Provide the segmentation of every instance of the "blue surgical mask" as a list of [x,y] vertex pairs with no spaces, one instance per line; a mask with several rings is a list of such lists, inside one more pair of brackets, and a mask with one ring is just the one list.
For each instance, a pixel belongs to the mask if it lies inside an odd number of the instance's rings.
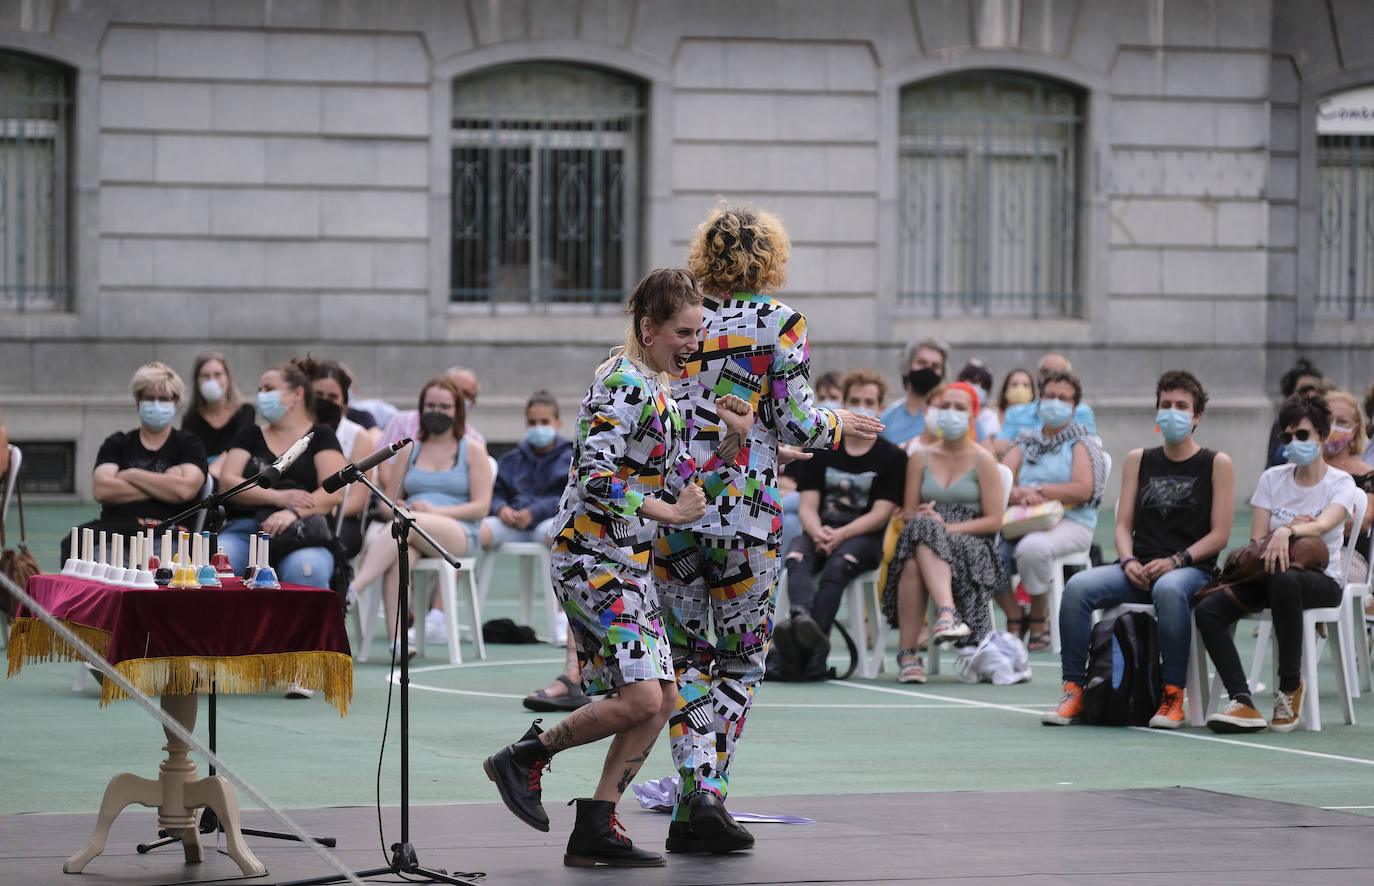
[[525,439],[533,448],[542,449],[554,442],[556,435],[556,429],[551,425],[537,425],[526,428]]
[[1067,424],[1073,416],[1074,410],[1073,404],[1056,399],[1042,399],[1038,403],[1038,413],[1047,427],[1058,428]]
[[843,407],[842,402],[835,400],[825,400],[817,402],[817,406],[820,408],[835,411],[842,409]]
[[176,406],[174,402],[161,400],[144,400],[139,402],[138,409],[140,422],[150,430],[156,432],[165,429],[172,421],[175,414]]
[[848,407],[848,411],[855,414],[874,418],[878,417],[877,413],[873,410],[862,407]]
[[953,409],[940,409],[937,413],[937,425],[944,439],[956,439],[967,434],[969,426],[969,413]]
[[287,408],[281,401],[281,392],[276,390],[258,392],[257,399],[257,409],[262,418],[270,424],[277,422],[286,414]]
[[1156,416],[1156,424],[1167,443],[1177,444],[1185,440],[1192,431],[1193,414],[1172,408],[1169,409],[1159,409]]
[[1319,453],[1319,444],[1314,440],[1293,440],[1284,447],[1284,455],[1290,463],[1299,466],[1304,466],[1314,461]]

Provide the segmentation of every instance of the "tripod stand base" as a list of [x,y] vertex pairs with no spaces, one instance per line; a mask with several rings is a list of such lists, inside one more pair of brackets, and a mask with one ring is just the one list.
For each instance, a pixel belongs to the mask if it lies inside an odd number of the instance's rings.
[[[394,843],[392,847],[392,859],[389,867],[353,872],[358,879],[365,879],[390,874],[403,874],[432,882],[469,886],[478,882],[475,878],[483,876],[479,874],[465,874],[460,872],[450,875],[446,871],[426,869],[420,866],[413,846],[408,843]],[[343,881],[344,877],[338,874],[315,878],[278,883],[277,886],[313,886]]]
[[[214,810],[208,806],[203,809],[198,828],[201,835],[211,835],[224,830]],[[182,839],[161,828],[158,832],[159,839],[153,842],[136,844],[136,849],[139,854],[145,854],[153,850]],[[295,834],[246,828],[240,828],[240,833],[245,836],[254,836],[281,840],[300,841]],[[329,848],[334,848],[337,844],[336,838],[330,837],[320,837],[312,836],[311,840]]]

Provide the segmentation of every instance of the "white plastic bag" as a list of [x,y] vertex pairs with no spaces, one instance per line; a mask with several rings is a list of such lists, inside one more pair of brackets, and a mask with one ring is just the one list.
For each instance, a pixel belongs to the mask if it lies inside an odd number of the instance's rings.
[[1029,681],[1031,677],[1028,652],[1023,642],[1014,635],[1006,631],[999,630],[991,632],[968,654],[961,654],[956,669],[959,679],[967,683],[988,682],[997,685],[1007,685]]

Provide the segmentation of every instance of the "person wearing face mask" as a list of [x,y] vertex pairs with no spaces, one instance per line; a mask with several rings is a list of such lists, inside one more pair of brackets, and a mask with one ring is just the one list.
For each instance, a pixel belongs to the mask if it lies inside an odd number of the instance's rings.
[[[795,477],[798,461],[807,459],[810,455],[790,447],[780,446],[779,468],[777,474],[777,480],[783,514],[781,551],[789,550],[792,541],[801,531],[799,512],[800,498]],[[834,411],[843,408],[840,373],[828,371],[818,376],[813,386],[817,399],[817,407]],[[794,460],[784,461],[784,454],[794,456]]]
[[[295,361],[311,381],[316,422],[332,428],[347,462],[355,463],[377,449],[381,430],[366,427],[349,418],[353,377],[346,367],[334,360],[308,357]],[[362,520],[368,498],[364,487],[350,492],[345,503],[344,519],[339,525],[338,539],[343,555],[350,560],[360,552],[362,545]],[[378,469],[374,468],[368,478],[376,482]],[[436,635],[442,636],[442,629]]]
[[[805,672],[810,661],[823,662],[830,649],[828,637],[846,587],[853,578],[876,567],[881,560],[883,532],[901,500],[907,462],[900,448],[880,437],[874,440],[844,440],[840,449],[816,452],[810,460],[797,463],[797,479],[801,497],[800,512],[803,534],[794,539],[786,557],[790,619],[776,623],[773,637],[786,671]],[[875,416],[886,395],[886,382],[874,369],[864,368],[848,373],[843,382],[844,408],[858,414]]]
[[1345,391],[1334,391],[1325,396],[1332,413],[1331,429],[1323,445],[1324,457],[1329,465],[1351,474],[1357,488],[1370,497],[1362,527],[1347,527],[1346,538],[1355,530],[1359,535],[1347,582],[1362,582],[1367,575],[1370,552],[1370,528],[1374,523],[1374,470],[1359,457],[1365,444],[1366,431],[1358,403],[1353,394]]
[[903,517],[906,521],[887,568],[883,597],[883,614],[899,632],[898,682],[923,684],[927,679],[919,650],[928,601],[936,605],[936,620],[930,627],[929,642],[953,641],[960,646],[976,646],[993,627],[988,610],[988,598],[1008,581],[994,549],[994,539],[1001,526],[1003,514],[1002,485],[995,456],[974,441],[973,420],[980,407],[980,391],[966,382],[949,385],[935,402],[939,442],[915,451],[907,462]]
[[[103,441],[97,455],[92,484],[94,499],[102,505],[99,517],[81,527],[129,536],[181,512],[197,499],[204,484],[207,468],[204,448],[194,434],[171,427],[185,388],[179,374],[161,362],[151,362],[137,370],[130,384],[139,425],[131,431],[113,433]],[[61,546],[61,562],[67,562],[71,538],[66,537]]]
[[[465,417],[465,434],[480,445],[486,446],[486,438],[470,421],[472,410],[477,404],[480,387],[476,374],[469,368],[462,366],[452,366],[443,373],[458,389],[462,395]],[[402,410],[395,413],[386,424],[382,432],[378,446],[388,446],[407,438],[415,439],[419,431],[420,412],[415,410]],[[397,460],[395,456],[388,463]]]
[[980,443],[995,439],[1001,428],[1001,416],[990,398],[994,379],[991,370],[979,359],[973,358],[959,371],[956,381],[965,382],[977,389],[981,406],[974,419],[975,440]]
[[1005,422],[1006,413],[1011,407],[1030,403],[1035,397],[1035,380],[1030,370],[1019,367],[1014,369],[1005,376],[996,401],[996,407],[999,420],[999,435],[1001,424]]
[[[1280,442],[1289,463],[1265,469],[1250,501],[1252,508],[1251,542],[1269,537],[1264,553],[1265,574],[1260,578],[1202,598],[1193,609],[1195,624],[1230,699],[1226,706],[1208,718],[1207,726],[1215,732],[1291,731],[1300,723],[1304,688],[1301,678],[1303,635],[1303,609],[1336,606],[1342,601],[1344,576],[1341,553],[1345,524],[1353,512],[1355,496],[1360,493],[1349,473],[1329,465],[1324,458],[1322,442],[1330,435],[1332,411],[1322,395],[1289,397],[1279,411]],[[1232,624],[1245,613],[1268,608],[1278,655],[1273,717],[1267,722],[1257,709],[1234,641]],[[1291,540],[1304,535],[1323,539],[1330,560],[1325,570],[1297,568],[1289,562]]]
[[[489,513],[493,492],[493,473],[485,446],[465,435],[466,409],[462,393],[448,376],[435,377],[424,384],[418,398],[419,427],[416,442],[381,467],[382,487],[396,500],[413,511],[417,522],[453,555],[461,557],[475,552],[481,544],[480,521]],[[394,651],[399,652],[395,621],[399,603],[398,551],[390,536],[390,521],[378,521],[368,532],[363,556],[350,590],[355,594],[381,578],[388,637]],[[436,555],[427,542],[413,531],[408,541],[417,558]]]
[[233,382],[227,360],[221,352],[209,351],[197,356],[193,368],[194,385],[181,428],[197,436],[204,447],[210,467],[208,473],[217,480],[222,466],[220,458],[240,430],[254,423],[256,414],[253,404],[246,402]]
[[[1022,431],[1035,430],[1043,427],[1045,420],[1039,409],[1039,402],[1032,397],[1021,404],[1008,406],[1003,414],[1001,429],[993,442],[994,451],[1005,460],[1005,456],[1015,445],[1015,440]],[[1046,353],[1037,364],[1037,388],[1042,388],[1046,378],[1052,372],[1073,372],[1067,357],[1058,353]],[[1097,435],[1094,412],[1086,403],[1079,401],[1073,409],[1072,420],[1087,429],[1090,434]]]
[[892,404],[882,412],[880,418],[885,427],[881,437],[900,446],[921,435],[928,427],[927,414],[931,392],[945,378],[945,369],[949,354],[949,346],[938,338],[927,338],[909,345],[901,366],[904,398]]
[[1065,586],[1059,617],[1063,695],[1055,711],[1041,719],[1047,725],[1070,725],[1082,714],[1093,612],[1128,603],[1148,603],[1155,607],[1163,686],[1160,708],[1148,724],[1155,728],[1174,729],[1184,723],[1184,697],[1192,634],[1191,598],[1214,574],[1218,554],[1230,539],[1234,502],[1235,470],[1228,454],[1201,447],[1193,438],[1208,401],[1201,383],[1189,372],[1171,369],[1159,378],[1156,391],[1156,431],[1162,438],[1162,446],[1132,450],[1125,460],[1114,535],[1119,561],[1076,573]]
[[[1086,550],[1091,542],[1107,478],[1106,461],[1095,433],[1073,419],[1082,398],[1082,386],[1077,376],[1068,370],[1051,370],[1042,377],[1040,398],[1036,405],[1041,425],[1020,431],[1003,461],[1013,472],[1016,484],[1008,502],[1013,505],[1036,505],[1053,499],[1064,505],[1064,518],[1049,530],[1029,532],[1014,542],[1003,540],[999,550],[1006,571],[1018,573],[1031,602],[1027,649],[1040,652],[1050,646],[1048,603],[1053,559],[1069,552]],[[1021,619],[1020,607],[1013,594],[1001,594],[997,598],[1010,622]]]
[[[326,494],[320,486],[325,478],[345,467],[344,456],[332,427],[315,421],[313,388],[309,377],[296,360],[275,365],[261,374],[256,405],[265,426],[252,425],[241,430],[225,453],[220,483],[229,488],[270,465],[307,433],[314,434],[307,449],[281,476],[270,490],[255,486],[237,495],[226,507],[228,519],[218,538],[235,571],[241,573],[247,566],[250,533],[261,531],[276,537],[297,521],[332,512],[343,493]],[[279,548],[271,556],[281,581],[327,589],[335,565],[331,547],[314,545],[287,552]]]

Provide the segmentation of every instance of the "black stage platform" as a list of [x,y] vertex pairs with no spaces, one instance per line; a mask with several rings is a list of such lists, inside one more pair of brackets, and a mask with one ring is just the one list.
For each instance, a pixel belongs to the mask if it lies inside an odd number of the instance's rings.
[[[695,884],[902,883],[931,882],[1045,884],[1341,884],[1374,883],[1374,818],[1183,788],[1093,791],[928,793],[738,798],[731,804],[740,811],[808,816],[814,824],[751,824],[759,840],[755,852],[723,857],[670,855],[667,867],[626,872],[564,868],[561,859],[573,812],[554,796],[546,799],[553,830],[546,836],[523,825],[498,804],[435,806],[412,809],[412,839],[422,865],[454,871],[483,871],[492,886],[628,882],[636,884]],[[310,851],[293,843],[249,837],[249,844],[268,869],[266,877],[243,879],[227,856],[208,852],[204,865],[186,866],[176,845],[138,856],[133,845],[154,835],[155,811],[132,808],[116,821],[107,849],[78,876],[61,873],[62,861],[84,844],[94,823],[94,814],[0,815],[0,884],[7,886],[135,886],[225,880],[264,885],[330,873]],[[355,868],[380,867],[388,861],[379,849],[374,808],[354,807],[295,811],[294,816],[309,832],[336,835],[340,860]],[[632,798],[621,804],[625,825],[635,842],[661,850],[668,816],[639,810]],[[275,829],[276,823],[258,810],[246,810],[244,826]],[[388,840],[396,837],[396,809],[384,809]],[[387,876],[370,882],[400,882]]]

